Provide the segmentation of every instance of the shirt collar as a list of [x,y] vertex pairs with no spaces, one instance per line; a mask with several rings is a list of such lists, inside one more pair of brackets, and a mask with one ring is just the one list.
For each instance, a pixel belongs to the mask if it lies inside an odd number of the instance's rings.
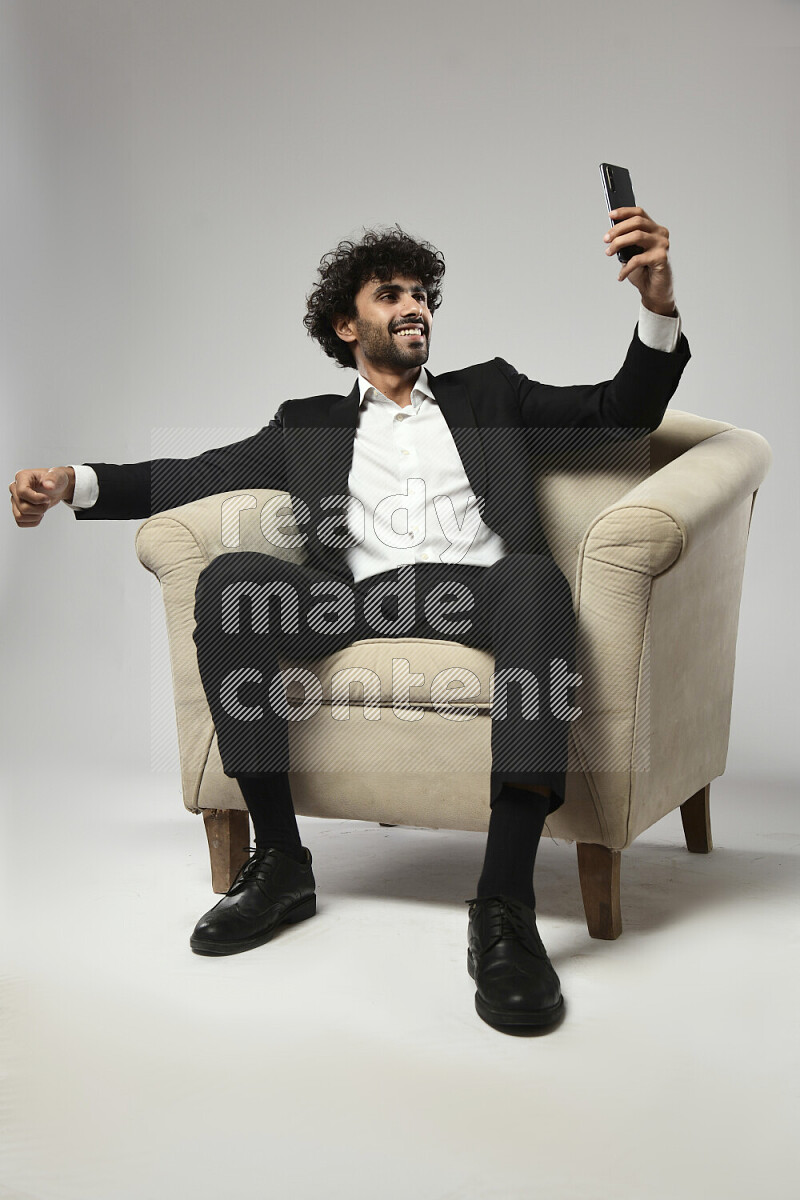
[[[420,372],[411,394],[411,401],[414,408],[418,407],[423,397],[436,400],[429,384],[426,370],[424,366],[420,368]],[[379,398],[393,404],[394,402],[389,400],[373,385],[363,376],[359,373],[358,382],[360,397],[360,407],[364,407],[365,403],[371,399]]]

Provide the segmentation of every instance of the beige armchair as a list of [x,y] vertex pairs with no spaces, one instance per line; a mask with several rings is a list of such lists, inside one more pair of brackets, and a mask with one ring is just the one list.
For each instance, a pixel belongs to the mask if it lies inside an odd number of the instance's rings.
[[[552,462],[538,475],[539,511],[553,555],[572,586],[577,617],[581,715],[571,724],[566,800],[545,827],[549,835],[577,843],[579,874],[589,933],[594,937],[614,938],[620,935],[620,857],[639,834],[672,810],[680,806],[687,846],[692,852],[710,851],[709,785],[726,768],[737,629],[745,553],[753,502],[771,461],[769,445],[759,434],[672,409],[650,439],[650,469],[636,478],[625,465],[593,461],[577,473]],[[290,723],[291,785],[298,814],[440,828],[486,830],[489,816],[491,655],[447,641],[373,639],[357,643],[312,665],[323,686],[322,702],[310,718]],[[203,813],[210,847],[213,890],[223,893],[247,856],[248,816],[237,783],[223,772],[192,641],[195,586],[201,569],[231,545],[220,524],[221,499],[218,495],[158,514],[141,524],[135,542],[140,561],[159,578],[166,610],[184,802],[189,811]],[[344,713],[330,678],[342,669],[367,667],[380,678],[380,709],[367,714],[356,698]],[[458,713],[458,698],[451,701],[446,716],[432,683],[439,672],[455,666],[472,670],[482,683],[476,711]],[[237,513],[239,548],[303,560],[303,549],[277,551],[263,535],[259,515],[274,492],[253,490],[256,506]],[[411,691],[414,720],[392,709],[392,660],[402,657],[426,682]]]

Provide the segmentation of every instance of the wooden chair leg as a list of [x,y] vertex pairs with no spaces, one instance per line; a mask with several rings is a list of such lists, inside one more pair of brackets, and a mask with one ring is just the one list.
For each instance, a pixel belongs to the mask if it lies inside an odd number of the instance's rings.
[[620,936],[622,930],[620,896],[620,872],[621,852],[597,844],[577,843],[579,877],[588,930],[591,937],[606,940],[613,940]]
[[710,783],[702,788],[682,804],[680,809],[686,843],[688,850],[697,853],[709,853],[713,847],[710,822]]
[[203,819],[209,847],[213,891],[219,894],[227,892],[239,870],[249,858],[248,848],[250,832],[249,813],[244,810],[230,809],[232,810],[203,810]]

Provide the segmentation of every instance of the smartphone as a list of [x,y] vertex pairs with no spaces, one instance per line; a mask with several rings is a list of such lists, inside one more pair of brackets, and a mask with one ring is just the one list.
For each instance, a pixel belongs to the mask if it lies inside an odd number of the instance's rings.
[[[632,207],[636,204],[629,172],[626,168],[606,163],[600,163],[600,169],[606,201],[609,212],[621,207]],[[643,252],[643,248],[638,246],[626,246],[616,254],[621,263],[626,263],[634,256]],[[619,222],[611,220],[612,227]]]

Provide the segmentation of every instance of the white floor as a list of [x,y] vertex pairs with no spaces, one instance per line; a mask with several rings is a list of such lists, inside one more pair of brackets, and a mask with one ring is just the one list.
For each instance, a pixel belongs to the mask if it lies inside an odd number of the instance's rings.
[[9,854],[2,1028],[7,1092],[0,1197],[35,1200],[224,1200],[234,1196],[376,1200],[516,1200],[531,1197],[638,1200],[796,1196],[799,1058],[797,1029],[800,811],[795,790],[719,780],[711,791],[716,850],[708,857],[686,852],[677,812],[651,830],[623,856],[623,936],[615,943],[592,941],[584,926],[573,846],[543,842],[536,871],[540,930],[561,978],[569,1009],[564,1024],[544,1037],[515,1039],[493,1031],[478,1019],[465,963],[467,912],[482,858],[482,836],[302,819],[303,840],[314,852],[319,914],[254,952],[217,960],[192,955],[187,939],[197,917],[212,904],[202,822],[183,810],[173,776],[58,778],[46,769],[21,781],[5,778],[5,841]]

